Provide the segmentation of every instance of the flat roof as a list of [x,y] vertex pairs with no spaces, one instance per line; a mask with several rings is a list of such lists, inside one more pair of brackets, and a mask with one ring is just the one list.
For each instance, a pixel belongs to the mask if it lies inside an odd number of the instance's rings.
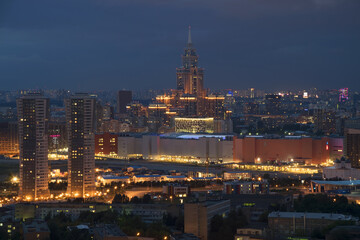
[[214,177],[193,177],[193,180],[210,180],[216,178]]
[[317,180],[313,180],[311,181],[317,184],[327,185],[344,186],[356,186],[360,185],[360,180],[356,180],[342,181],[325,181]]
[[102,178],[105,179],[109,180],[110,179],[129,179],[129,176],[121,176],[107,175],[103,175]]
[[133,177],[140,178],[144,178],[157,177],[161,177],[161,175],[136,175]]
[[354,217],[353,217],[349,215],[338,214],[328,213],[315,213],[295,212],[272,212],[267,216],[270,218],[279,218],[277,217],[284,218],[301,218],[316,219],[320,219],[335,220],[333,221],[340,220],[346,220],[344,221],[354,220]]
[[44,221],[38,220],[37,220],[30,221],[26,221],[21,225],[23,225],[23,229],[25,233],[32,232],[50,232],[50,231],[46,222]]
[[182,133],[165,133],[167,134],[162,134],[158,136],[166,138],[184,139],[191,139],[208,138],[219,138],[224,139],[227,137],[232,137],[235,135],[225,134],[200,134]]
[[175,138],[182,139],[191,139],[208,138],[218,138],[225,139],[225,138],[233,135],[217,135],[201,134],[182,134],[184,135],[180,135]]
[[188,178],[186,176],[182,175],[178,175],[172,176],[174,175],[165,176],[168,178]]

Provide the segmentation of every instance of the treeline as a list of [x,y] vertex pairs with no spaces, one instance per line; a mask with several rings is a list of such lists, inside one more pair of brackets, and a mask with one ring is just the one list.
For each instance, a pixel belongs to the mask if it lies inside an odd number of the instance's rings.
[[144,237],[152,237],[156,239],[161,240],[166,236],[169,236],[170,231],[163,222],[147,223],[143,222],[139,216],[120,214],[114,211],[108,211],[96,213],[86,212],[82,212],[77,220],[73,220],[68,216],[63,213],[61,213],[53,217],[47,216],[45,220],[47,222],[51,232],[50,239],[55,240],[71,240],[75,239],[80,240],[88,240],[92,239],[88,230],[73,228],[67,228],[70,226],[76,226],[80,224],[88,224],[91,226],[98,224],[116,224],[123,232],[129,236],[134,236],[138,235]]
[[225,217],[219,216],[221,215],[216,215],[211,219],[209,236],[208,240],[217,240],[221,239],[224,240],[233,240],[237,229],[243,227],[247,225],[247,221],[246,217],[242,212],[240,208],[238,211],[232,211]]
[[343,196],[330,196],[323,194],[309,194],[304,196],[300,195],[298,199],[294,200],[294,207],[295,211],[300,212],[312,212],[331,213],[335,213],[346,214],[351,215],[356,217],[360,217],[360,206],[354,203],[349,203],[347,198]]

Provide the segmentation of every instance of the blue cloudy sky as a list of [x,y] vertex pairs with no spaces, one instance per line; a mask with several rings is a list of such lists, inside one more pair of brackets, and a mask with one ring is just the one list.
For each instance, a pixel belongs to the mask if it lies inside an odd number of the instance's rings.
[[211,88],[228,88],[241,89],[251,87],[266,89],[338,88],[346,86],[360,91],[360,0],[354,0],[30,0],[0,0],[0,90],[6,90],[30,88],[63,88],[77,90],[171,88],[175,88],[175,68],[181,65],[181,55],[187,39],[187,26],[191,24],[193,42],[198,51],[201,66],[205,68],[205,86]]

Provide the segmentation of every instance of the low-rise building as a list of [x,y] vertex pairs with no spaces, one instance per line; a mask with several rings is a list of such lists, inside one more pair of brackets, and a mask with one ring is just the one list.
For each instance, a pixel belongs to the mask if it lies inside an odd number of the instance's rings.
[[33,220],[31,221],[26,221],[22,223],[23,239],[26,240],[45,240],[50,239],[50,231],[48,226],[47,223],[41,220]]
[[227,171],[229,172],[224,172],[223,180],[239,180],[250,179],[252,176],[251,172],[245,171]]
[[[21,226],[19,222],[7,221],[0,220],[0,231],[7,234],[8,238],[5,237],[6,236],[2,236],[6,238],[3,239],[14,239],[19,232],[21,228]],[[0,237],[2,240],[1,236]]]
[[128,240],[128,239],[127,235],[123,232],[121,230],[117,225],[113,224],[98,224],[93,228],[94,240]]
[[193,234],[185,233],[180,233],[178,234],[173,234],[170,236],[170,240],[200,240],[200,238],[199,238]]
[[184,206],[184,232],[193,234],[198,237],[202,240],[208,240],[208,233],[210,225],[211,220],[215,215],[219,215],[224,216],[228,214],[230,210],[230,200],[223,200],[221,201],[210,201],[194,203],[186,203]]
[[101,134],[96,134],[95,137],[95,154],[98,155],[117,155],[118,151],[118,136],[117,134],[107,133],[109,132]]
[[310,190],[311,192],[320,193],[341,194],[348,194],[360,188],[360,180],[356,180],[352,181],[353,180],[347,181],[328,181],[312,180],[310,184]]
[[190,191],[190,187],[188,186],[184,186],[177,184],[168,184],[163,186],[163,190],[162,193],[168,196],[185,197],[186,197],[189,195]]
[[326,213],[315,213],[293,212],[273,212],[268,215],[268,225],[273,236],[276,237],[295,235],[310,236],[315,229],[320,230],[324,228],[337,221],[353,221],[357,222],[359,220],[349,215]]
[[353,180],[360,180],[360,169],[354,168],[351,167],[351,162],[350,160],[343,157],[344,158],[338,159],[334,162],[334,166],[328,167],[324,167],[323,170],[323,178],[326,179],[332,179]]
[[141,217],[141,218],[144,222],[149,223],[160,221],[162,221],[164,215],[165,213],[166,215],[168,206],[167,205],[159,204],[113,204],[113,209],[118,212],[122,214],[133,215]]
[[226,194],[268,194],[269,192],[269,186],[268,181],[265,180],[261,181],[243,181],[225,182],[224,185],[223,193]]
[[240,208],[243,213],[249,221],[259,221],[261,216],[275,206],[282,209],[286,209],[286,212],[290,210],[293,203],[293,199],[292,195],[272,194],[262,194],[261,196],[258,194],[228,194],[223,197],[230,200],[232,210],[236,210]]
[[130,183],[130,177],[128,176],[124,176],[106,175],[102,175],[97,177],[97,181],[102,184],[107,185],[105,184],[118,183],[120,182],[125,183]]
[[166,177],[165,175],[163,180],[166,181],[170,182],[181,181],[186,181],[188,178],[186,176],[182,175],[167,175]]
[[111,207],[111,205],[102,204],[96,203],[97,204],[85,203],[68,203],[61,202],[57,203],[21,203],[15,205],[15,219],[20,220],[24,220],[33,218],[38,219],[45,219],[45,217],[49,215],[52,217],[62,213],[69,216],[74,220],[78,218],[81,212],[101,212],[109,210]]
[[141,182],[159,182],[163,180],[163,176],[159,175],[135,175],[133,178],[134,183]]
[[234,240],[262,240],[266,239],[266,229],[264,225],[263,224],[259,224],[256,226],[250,226],[237,229],[236,234],[234,237]]

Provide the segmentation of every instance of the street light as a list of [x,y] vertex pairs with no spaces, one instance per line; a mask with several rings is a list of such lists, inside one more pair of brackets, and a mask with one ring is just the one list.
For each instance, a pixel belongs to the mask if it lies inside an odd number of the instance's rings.
[[11,183],[13,183],[14,184],[19,182],[19,179],[15,176],[11,179]]

